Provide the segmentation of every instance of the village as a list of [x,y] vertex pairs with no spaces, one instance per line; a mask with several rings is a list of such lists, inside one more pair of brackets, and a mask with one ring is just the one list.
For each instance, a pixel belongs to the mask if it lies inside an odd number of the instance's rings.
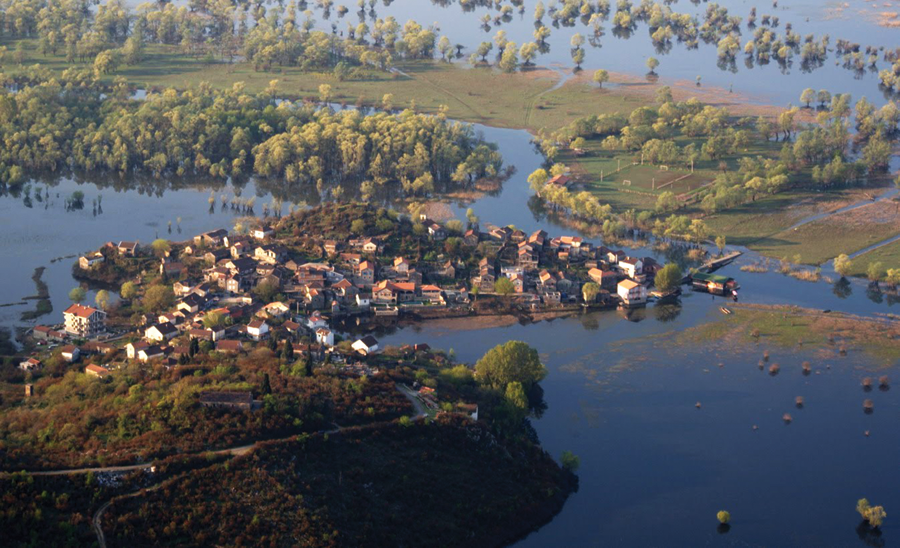
[[[112,280],[123,287],[118,306],[108,310],[75,302],[64,311],[62,325],[33,327],[33,353],[20,363],[20,368],[37,373],[48,358],[72,364],[86,362],[84,373],[103,378],[118,369],[124,360],[173,368],[187,363],[198,353],[228,356],[247,352],[257,345],[283,349],[310,362],[338,365],[354,375],[369,374],[386,364],[380,342],[371,334],[344,339],[335,325],[349,319],[412,316],[418,319],[488,313],[500,303],[540,311],[646,306],[656,274],[664,267],[650,257],[638,258],[570,236],[551,237],[542,229],[529,235],[512,227],[492,227],[482,232],[476,222],[462,229],[451,221],[443,225],[423,215],[414,221],[398,217],[381,235],[363,236],[352,231],[339,238],[324,238],[273,218],[241,233],[221,229],[205,232],[178,244],[159,239],[146,247],[136,242],[109,243],[79,258],[72,271],[78,278]],[[209,405],[247,407],[253,402],[251,395],[208,394]],[[143,290],[144,304],[126,316],[121,307]],[[435,397],[427,387],[415,387],[427,408],[436,408]],[[429,351],[427,344],[398,350],[401,356]],[[416,251],[407,255],[394,252],[414,246]],[[155,291],[154,304],[148,305],[146,296]],[[721,295],[725,286],[707,289]],[[694,283],[696,289],[707,290],[705,283]]]

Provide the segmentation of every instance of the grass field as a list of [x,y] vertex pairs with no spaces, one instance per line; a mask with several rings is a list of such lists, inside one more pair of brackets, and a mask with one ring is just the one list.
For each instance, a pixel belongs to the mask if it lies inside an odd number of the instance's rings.
[[[418,111],[435,114],[441,105],[446,105],[451,118],[499,127],[535,130],[543,128],[557,129],[577,118],[600,113],[629,112],[648,103],[649,97],[610,89],[600,90],[584,81],[573,80],[554,90],[561,75],[553,70],[537,69],[506,74],[489,67],[465,68],[462,64],[425,60],[399,62],[394,73],[371,70],[359,79],[340,81],[329,72],[305,72],[293,67],[277,67],[267,72],[257,72],[250,63],[215,63],[209,66],[201,59],[183,55],[177,46],[148,45],[144,61],[135,66],[122,66],[114,73],[104,77],[108,82],[119,76],[139,87],[165,87],[186,88],[204,81],[217,88],[229,88],[236,82],[244,82],[248,91],[257,92],[266,88],[271,80],[279,80],[278,90],[288,97],[318,100],[320,84],[331,84],[333,101],[353,104],[380,105],[385,94],[392,94],[395,108],[407,107],[414,101]],[[38,63],[56,72],[74,67],[89,68],[90,64],[66,63],[64,56],[46,56],[35,50],[35,41],[26,41],[26,54],[21,66],[8,62],[2,67],[9,74]],[[0,41],[12,53],[16,42]]]
[[[814,221],[793,229],[783,229],[779,231],[765,230],[755,239],[748,243],[750,248],[768,256],[778,258],[800,256],[801,263],[818,265],[828,261],[842,253],[850,254],[887,239],[900,233],[900,204],[892,201],[885,201],[876,203]],[[789,218],[783,218],[788,223],[793,224]]]
[[863,254],[853,259],[852,264],[852,275],[865,277],[869,263],[881,262],[883,270],[900,268],[900,241],[896,241]]

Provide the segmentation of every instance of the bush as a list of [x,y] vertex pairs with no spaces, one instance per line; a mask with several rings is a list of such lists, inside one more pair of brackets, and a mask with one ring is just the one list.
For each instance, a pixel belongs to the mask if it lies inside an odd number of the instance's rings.
[[567,450],[562,453],[561,458],[561,464],[564,469],[570,472],[574,473],[580,466],[580,457],[574,454],[570,451]]

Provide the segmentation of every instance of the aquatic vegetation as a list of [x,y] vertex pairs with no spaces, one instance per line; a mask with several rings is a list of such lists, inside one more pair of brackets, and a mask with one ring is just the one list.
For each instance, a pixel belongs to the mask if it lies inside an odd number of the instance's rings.
[[716,515],[718,521],[722,524],[726,524],[730,522],[731,517],[729,512],[725,510],[720,510]]
[[773,363],[769,368],[768,370],[770,375],[775,376],[780,372],[780,368],[779,364],[775,363]]
[[871,506],[869,502],[866,498],[862,498],[857,502],[856,511],[860,514],[864,521],[868,523],[871,527],[876,528],[881,526],[884,519],[887,515],[882,506]]

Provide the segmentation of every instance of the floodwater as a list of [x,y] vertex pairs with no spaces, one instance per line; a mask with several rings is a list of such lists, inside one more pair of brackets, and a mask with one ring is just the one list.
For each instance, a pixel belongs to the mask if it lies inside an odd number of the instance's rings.
[[[864,394],[859,383],[877,364],[860,352],[822,360],[825,343],[786,350],[767,346],[783,371],[774,378],[756,367],[764,345],[676,345],[676,333],[721,317],[722,299],[688,291],[676,306],[654,306],[626,315],[613,310],[534,324],[468,330],[425,325],[375,333],[383,344],[427,343],[437,348],[454,349],[458,358],[471,364],[496,344],[515,338],[537,347],[550,372],[542,383],[547,410],[532,421],[543,445],[554,457],[569,449],[581,457],[580,488],[554,520],[521,542],[520,546],[880,546],[900,537],[900,522],[888,517],[881,539],[858,534],[855,501],[864,495],[890,513],[900,507],[898,389]],[[228,185],[216,187],[216,206],[209,209],[210,184],[128,183],[119,185],[63,178],[49,183],[50,199],[25,206],[23,196],[0,195],[1,304],[17,302],[36,291],[30,275],[41,265],[55,311],[37,322],[58,323],[74,282],[70,274],[75,256],[111,240],[185,239],[212,228],[231,228],[238,213],[222,208],[218,196],[236,192]],[[599,48],[588,45],[584,68],[642,74],[646,57],[658,56],[662,81],[692,80],[699,74],[704,82],[753,96],[763,103],[795,103],[805,87],[862,95],[879,104],[885,101],[874,73],[853,74],[830,60],[811,74],[773,64],[747,68],[740,57],[734,72],[717,67],[715,46],[701,43],[695,52],[675,43],[668,53],[655,52],[643,23],[630,39],[613,36],[609,20]],[[720,272],[740,280],[742,302],[787,304],[867,315],[897,312],[897,298],[870,290],[863,281],[808,283],[773,272],[758,274],[741,272],[739,267],[759,260],[749,253]],[[524,178],[542,163],[526,132],[477,126],[516,170],[497,195],[485,196],[473,204],[453,204],[459,218],[470,205],[483,222],[559,234],[570,232],[530,205],[531,193]],[[845,4],[805,0],[778,4],[725,0],[719,3],[742,17],[756,4],[759,14],[775,13],[802,36],[811,33],[894,48],[898,30],[880,27],[860,10],[874,10],[873,3],[853,0]],[[466,13],[455,1],[442,5],[419,0],[399,0],[376,6],[377,16],[437,23],[452,42],[464,44],[467,52],[498,29],[482,30],[477,18],[493,11],[483,6]],[[570,35],[587,30],[579,21],[574,28],[551,28],[550,49],[537,63],[569,65]],[[525,12],[499,24],[518,44],[531,39],[535,0],[525,0]],[[337,2],[328,20],[344,30],[348,21],[357,22],[356,2]],[[19,314],[35,305],[0,306],[0,326],[20,325]],[[244,197],[258,195],[256,212],[272,198],[251,181],[239,189]],[[85,193],[85,209],[66,212],[63,201],[76,190]],[[729,510],[733,519],[730,531],[717,530],[716,511]],[[700,14],[708,5],[673,2],[673,10]],[[802,377],[799,363],[811,360],[816,374]],[[863,399],[872,398],[876,412],[863,414]],[[340,21],[335,7],[346,3],[351,11]],[[102,196],[102,212],[95,213],[91,202]],[[31,196],[49,184],[34,181]],[[804,396],[804,409],[795,408],[794,397]],[[651,250],[636,248],[635,254],[659,256]],[[793,422],[785,425],[782,414],[791,413]],[[837,279],[827,266],[822,274]],[[750,36],[744,25],[742,43]]]

